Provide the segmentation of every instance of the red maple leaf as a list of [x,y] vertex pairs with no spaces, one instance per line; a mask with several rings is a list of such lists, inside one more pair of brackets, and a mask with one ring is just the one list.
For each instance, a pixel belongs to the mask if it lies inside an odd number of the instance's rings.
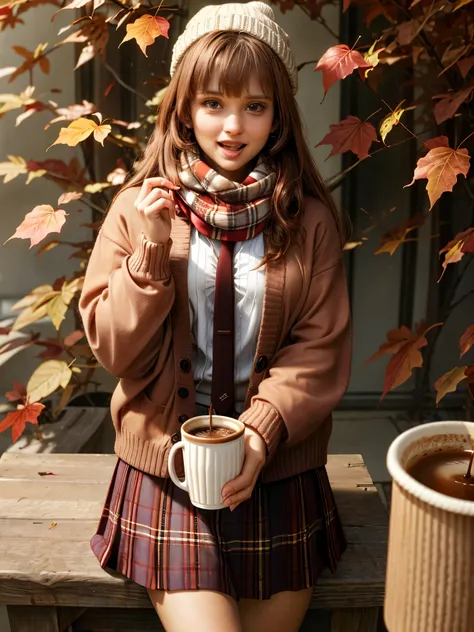
[[324,99],[329,88],[337,81],[343,79],[349,75],[357,68],[372,68],[373,66],[365,60],[363,56],[358,51],[349,49],[348,45],[336,45],[328,49],[320,59],[314,70],[323,72]]
[[8,401],[13,402],[21,400],[24,401],[26,400],[26,389],[21,383],[17,382],[13,382],[14,390],[6,393],[5,396]]
[[369,150],[372,143],[377,141],[377,134],[374,126],[370,123],[361,121],[358,117],[351,115],[339,123],[330,125],[330,131],[317,146],[331,144],[333,148],[329,156],[343,153],[347,151],[351,151],[357,155],[360,160],[369,156]]
[[0,423],[0,433],[10,427],[12,428],[12,437],[14,444],[25,430],[25,426],[27,422],[38,425],[38,416],[45,407],[43,404],[38,403],[28,404],[26,405],[19,404],[17,411],[9,412]]

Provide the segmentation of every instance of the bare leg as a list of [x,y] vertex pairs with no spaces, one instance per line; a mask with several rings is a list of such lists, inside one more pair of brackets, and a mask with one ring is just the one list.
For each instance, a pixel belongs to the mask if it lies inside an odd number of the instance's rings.
[[219,592],[206,590],[170,591],[158,591],[148,590],[148,594],[166,632],[242,632],[242,627],[236,601],[229,596]]
[[241,599],[238,604],[244,632],[298,632],[310,603],[312,592],[312,588],[299,591],[287,591],[278,593],[272,596],[270,600]]

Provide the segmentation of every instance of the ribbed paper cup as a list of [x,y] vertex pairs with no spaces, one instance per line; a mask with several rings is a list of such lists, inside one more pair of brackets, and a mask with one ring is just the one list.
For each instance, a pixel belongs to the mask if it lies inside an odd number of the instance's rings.
[[467,450],[474,449],[474,422],[449,421],[420,425],[401,434],[390,446],[387,457],[388,470],[393,478],[384,614],[385,622],[389,632],[472,632],[474,628],[474,502],[457,499],[432,490],[416,480],[405,471],[419,456],[442,450],[460,449]]

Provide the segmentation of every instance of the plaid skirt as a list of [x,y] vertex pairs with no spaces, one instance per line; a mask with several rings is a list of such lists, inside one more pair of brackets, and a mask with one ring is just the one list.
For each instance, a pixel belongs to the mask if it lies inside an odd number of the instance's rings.
[[314,586],[320,573],[327,567],[333,572],[346,546],[346,542],[325,468],[321,467],[280,481],[265,483],[259,478],[250,499],[242,503],[232,512],[227,508],[219,510],[202,510],[192,505],[187,494],[167,478],[160,478],[141,472],[118,458],[97,531],[91,541],[91,547],[102,567],[112,569],[146,588],[170,591],[204,589],[222,592],[235,598],[269,599],[273,594],[283,591],[296,591]]

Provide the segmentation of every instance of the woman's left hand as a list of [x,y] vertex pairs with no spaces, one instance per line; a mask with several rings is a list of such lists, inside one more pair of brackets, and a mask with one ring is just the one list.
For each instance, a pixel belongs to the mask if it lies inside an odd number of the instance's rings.
[[244,438],[245,446],[244,461],[241,473],[237,477],[232,480],[227,482],[222,489],[222,495],[224,503],[232,511],[242,502],[250,498],[257,480],[259,474],[265,463],[267,451],[265,442],[259,433],[247,426],[245,430]]

